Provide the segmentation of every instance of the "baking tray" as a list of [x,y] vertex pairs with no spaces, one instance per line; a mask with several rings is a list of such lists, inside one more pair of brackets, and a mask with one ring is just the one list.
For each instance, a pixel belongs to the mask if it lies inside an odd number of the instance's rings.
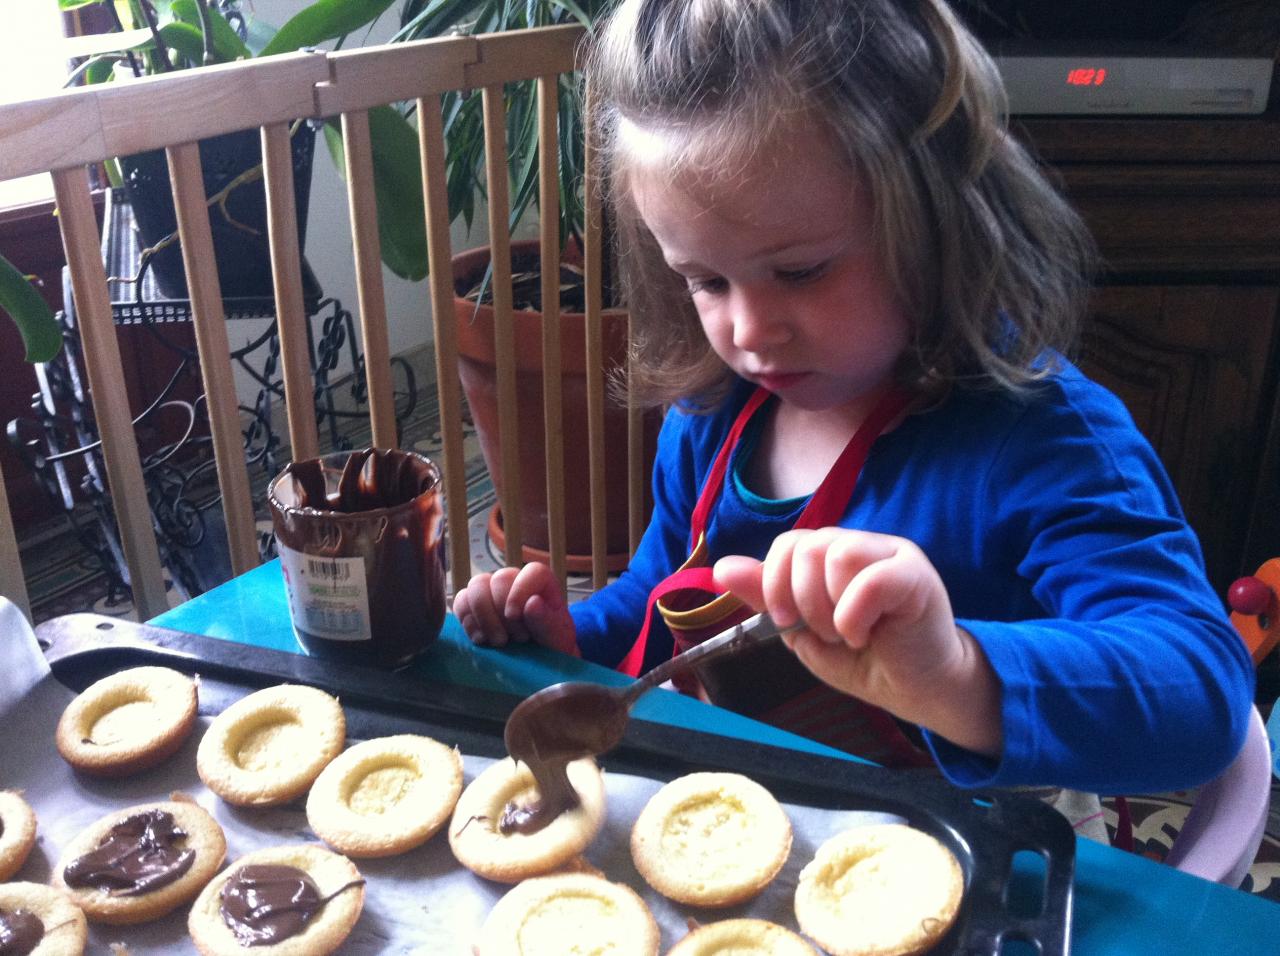
[[[961,791],[928,772],[898,771],[640,720],[632,720],[621,745],[599,760],[606,769],[664,780],[697,770],[723,769],[748,775],[768,788],[779,800],[837,810],[869,810],[895,814],[942,841],[957,856],[965,875],[966,891],[957,922],[933,952],[983,956],[999,956],[1006,942],[1021,941],[1043,956],[1065,956],[1069,951],[1076,835],[1064,817],[1038,800],[1004,791]],[[398,733],[423,733],[457,744],[462,751],[497,758],[505,755],[502,737],[505,721],[519,696],[434,682],[411,672],[391,672],[350,664],[335,665],[317,659],[91,614],[74,614],[46,621],[35,632],[56,679],[77,692],[105,675],[133,666],[161,665],[201,677],[200,712],[214,716],[249,691],[283,682],[309,684],[341,698],[351,739]],[[1013,868],[1014,858],[1023,853],[1039,859],[1038,866]]]

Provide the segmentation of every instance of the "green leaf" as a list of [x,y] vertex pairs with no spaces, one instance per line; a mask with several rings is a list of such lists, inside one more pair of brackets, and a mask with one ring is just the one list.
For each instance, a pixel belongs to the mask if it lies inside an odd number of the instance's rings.
[[199,28],[186,23],[174,21],[160,27],[158,32],[164,45],[178,54],[192,67],[201,65],[203,60],[204,46],[204,36]]
[[55,356],[61,347],[61,336],[52,310],[29,280],[4,257],[0,255],[0,308],[8,312],[14,321],[23,340],[28,362],[47,362]]
[[324,41],[344,35],[375,21],[395,0],[317,0],[312,5],[305,8],[285,23],[262,51],[262,56],[295,51],[307,47],[315,46]]
[[[212,45],[212,50],[218,62],[233,62],[239,59],[249,59],[252,55],[248,48],[224,17],[214,9],[209,9],[208,16]],[[170,11],[176,20],[201,29],[200,15],[195,0],[173,0]]]
[[[426,276],[428,267],[425,222],[417,130],[392,106],[379,106],[369,111],[375,193],[382,259],[394,274],[416,282]],[[338,122],[332,119],[325,126],[326,143],[340,171],[345,170],[344,149]]]
[[70,11],[82,8],[86,6],[98,5],[102,0],[58,0],[59,9],[63,11]]

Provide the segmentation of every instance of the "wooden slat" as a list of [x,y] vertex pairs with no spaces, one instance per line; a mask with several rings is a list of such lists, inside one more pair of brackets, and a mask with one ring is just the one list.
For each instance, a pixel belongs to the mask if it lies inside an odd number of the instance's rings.
[[3,476],[0,473],[0,596],[9,599],[20,609],[29,622],[32,620],[30,602],[22,566],[21,558]]
[[454,293],[451,274],[451,247],[444,144],[440,102],[437,96],[418,100],[417,107],[428,251],[430,294],[432,309],[438,398],[444,459],[442,468],[450,539],[449,548],[452,583],[455,592],[465,586],[471,575],[469,531],[459,383],[457,369],[457,347],[453,303]]
[[377,105],[434,96],[467,86],[465,68],[479,59],[479,46],[472,37],[451,37],[408,42],[329,54],[330,79],[316,86],[316,111],[324,117],[365,110]]
[[170,147],[167,154],[191,306],[227,534],[232,569],[238,574],[256,567],[259,559],[251,490],[247,469],[221,291],[217,271],[198,144],[191,143]]
[[523,541],[520,487],[519,437],[517,423],[517,393],[512,306],[512,284],[509,225],[509,193],[503,88],[500,84],[483,89],[483,110],[489,207],[488,214],[492,268],[491,286],[494,304],[494,329],[500,451],[502,480],[498,489],[506,546],[505,560],[510,567],[523,564],[522,551]]
[[0,179],[95,163],[107,158],[161,148],[227,132],[312,116],[315,112],[315,86],[330,77],[325,53],[311,51],[208,67],[63,92],[43,99],[0,106]]
[[558,111],[558,76],[538,77],[537,87],[539,138],[539,188],[544,416],[548,536],[552,571],[564,587],[567,583],[566,552],[562,377],[559,262],[559,151],[557,131]]
[[0,105],[0,181],[65,168],[74,168],[102,160],[107,154],[96,98],[75,92],[67,92],[41,99]]
[[73,294],[82,342],[85,368],[93,400],[95,420],[101,437],[110,493],[120,531],[121,543],[129,570],[135,608],[143,621],[168,609],[164,583],[128,400],[125,390],[119,346],[114,325],[86,168],[78,167],[53,172],[53,183],[63,244],[72,279]]
[[318,457],[319,447],[313,395],[314,390],[307,336],[306,312],[303,294],[289,123],[277,123],[261,128],[263,165],[278,331],[293,461]]
[[374,183],[374,171],[368,114],[362,110],[342,115],[345,162],[367,386],[369,398],[372,441],[376,448],[396,448],[397,439],[386,310]]
[[586,32],[579,24],[500,32],[478,36],[478,62],[466,66],[466,88],[486,88],[503,83],[534,79],[575,70],[575,51]]
[[605,455],[605,391],[602,306],[603,294],[603,244],[599,158],[589,135],[584,152],[584,201],[585,207],[584,240],[586,386],[587,391],[589,498],[591,517],[592,586],[596,591],[607,584],[607,499]]

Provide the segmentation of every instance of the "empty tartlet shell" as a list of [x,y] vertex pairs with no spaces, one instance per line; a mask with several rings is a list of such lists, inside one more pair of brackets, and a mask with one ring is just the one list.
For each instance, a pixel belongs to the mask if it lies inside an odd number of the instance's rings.
[[236,806],[272,806],[286,803],[304,794],[325,767],[341,752],[345,741],[345,716],[337,699],[318,689],[303,685],[286,684],[265,688],[242,698],[217,716],[206,730],[197,750],[197,771],[202,781],[222,799]]
[[[356,866],[344,856],[316,844],[298,844],[265,848],[240,857],[208,883],[193,905],[188,917],[188,930],[201,956],[326,956],[339,948],[353,929],[363,908],[366,887]],[[321,898],[331,897],[298,934],[275,943],[247,947],[241,944],[221,916],[221,891],[226,884],[243,866],[264,864],[292,866],[306,873],[316,885]]]
[[755,953],[773,956],[817,956],[814,948],[796,933],[776,923],[754,918],[738,918],[709,923],[694,928],[668,952],[667,956],[719,956]]
[[591,874],[570,873],[531,878],[515,886],[497,902],[484,923],[474,948],[475,956],[557,956],[574,950],[574,943],[589,945],[592,952],[608,952],[617,956],[656,956],[660,943],[660,930],[644,901],[631,888]]
[[931,835],[904,824],[880,824],[854,827],[825,841],[801,872],[795,895],[795,912],[800,929],[833,956],[916,956],[933,948],[956,920],[964,890],[964,877],[959,863],[951,851]]
[[358,858],[385,857],[405,852],[424,843],[447,822],[462,792],[463,764],[457,750],[427,736],[404,734],[372,739],[353,745],[325,767],[312,786],[305,805],[308,822],[318,836],[341,853]]
[[0,882],[8,880],[23,866],[35,843],[37,827],[37,819],[33,810],[18,791],[0,791],[0,824],[3,828],[0,834]]
[[84,952],[87,942],[87,922],[84,914],[63,891],[47,885],[28,882],[14,882],[0,885],[0,909],[11,913],[20,910],[30,913],[42,922],[45,934],[28,956],[79,956]]
[[692,906],[715,907],[741,903],[759,894],[775,877],[788,858],[792,841],[791,823],[777,800],[762,785],[739,773],[699,772],[673,779],[652,796],[635,821],[631,836],[631,853],[637,870],[653,889],[672,900]]
[[[226,843],[222,828],[207,811],[189,799],[181,799],[138,805],[119,810],[100,818],[80,833],[66,846],[53,874],[52,884],[67,894],[92,922],[114,925],[130,925],[155,920],[194,898],[220,868],[225,857]],[[69,887],[65,880],[64,871],[71,862],[97,848],[113,826],[129,817],[152,809],[169,812],[179,827],[187,834],[185,846],[196,851],[191,867],[176,881],[139,895],[124,896],[93,888]]]
[[145,666],[125,670],[98,680],[78,695],[63,712],[56,730],[56,747],[64,759],[77,770],[94,776],[123,777],[154,767],[175,753],[195,728],[198,709],[197,683],[190,677],[167,667]]

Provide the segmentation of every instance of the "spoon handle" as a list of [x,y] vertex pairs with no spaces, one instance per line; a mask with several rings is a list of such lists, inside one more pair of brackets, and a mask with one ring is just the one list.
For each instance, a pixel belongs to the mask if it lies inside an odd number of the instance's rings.
[[624,696],[629,705],[645,692],[667,680],[674,674],[684,671],[698,663],[734,652],[744,647],[802,629],[805,625],[801,622],[781,629],[766,612],[761,612],[673,657],[647,672],[626,688]]

